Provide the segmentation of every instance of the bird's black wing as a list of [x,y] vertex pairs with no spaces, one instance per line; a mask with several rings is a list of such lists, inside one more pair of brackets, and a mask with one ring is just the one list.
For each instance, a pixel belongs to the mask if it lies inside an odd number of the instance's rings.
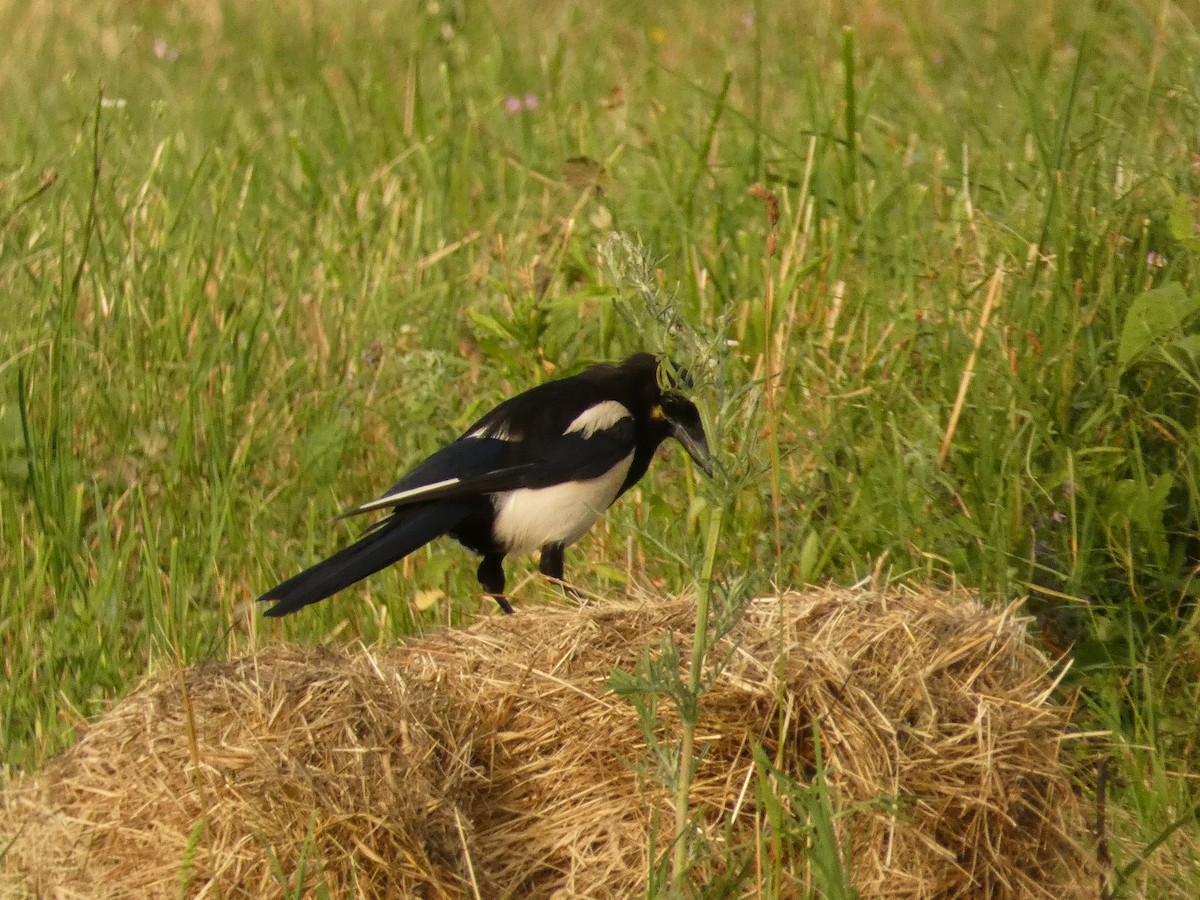
[[[475,424],[462,437],[428,457],[380,497],[342,512],[341,518],[384,509],[395,509],[518,489],[543,487],[568,481],[598,477],[613,468],[634,450],[636,440],[632,418],[621,404],[603,400],[582,404],[577,396],[572,404],[546,405],[534,390],[504,403]],[[603,408],[595,427],[571,426],[590,410],[601,408],[601,404],[612,404],[616,409]]]
[[533,461],[522,462],[511,460],[511,450],[503,440],[464,437],[437,451],[404,476],[379,498],[356,506],[340,514],[339,519],[382,509],[396,509],[450,499],[474,496],[505,489],[530,469]]
[[534,463],[521,473],[520,482],[512,487],[541,488],[572,481],[588,480],[602,476],[621,463],[634,452],[636,443],[635,429],[631,418],[626,417],[601,430],[588,434],[569,432],[538,441],[536,446],[529,447],[527,452],[534,457]]

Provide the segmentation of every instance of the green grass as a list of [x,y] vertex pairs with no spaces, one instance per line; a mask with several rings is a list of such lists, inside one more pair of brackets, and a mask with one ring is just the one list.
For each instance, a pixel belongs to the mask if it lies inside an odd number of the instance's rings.
[[[620,591],[628,575],[674,590],[699,581],[719,504],[718,582],[751,572],[747,589],[867,576],[968,585],[997,600],[1025,595],[1050,641],[1074,644],[1082,726],[1114,733],[1078,748],[1081,773],[1109,755],[1108,826],[1125,893],[1200,895],[1197,754],[1200,725],[1200,422],[1199,19],[1193,6],[1135,0],[1106,4],[823,4],[805,11],[763,0],[698,13],[694,4],[558,4],[533,16],[528,4],[216,3],[93,3],[73,12],[40,0],[0,8],[11,49],[0,57],[0,287],[0,759],[13,770],[33,769],[72,740],[72,725],[161,666],[247,651],[266,642],[389,638],[472,618],[482,607],[465,551],[441,543],[347,594],[277,625],[248,617],[245,602],[352,533],[328,524],[335,510],[370,495],[507,394],[561,371],[679,338],[635,325],[614,308],[612,279],[598,252],[613,228],[640,239],[660,268],[659,287],[692,333],[737,341],[701,398],[720,431],[732,497],[695,484],[675,452],[569,556],[568,574],[595,591]],[[426,612],[409,605],[415,589],[441,589],[450,599]],[[543,590],[528,582],[520,602],[536,603]]]

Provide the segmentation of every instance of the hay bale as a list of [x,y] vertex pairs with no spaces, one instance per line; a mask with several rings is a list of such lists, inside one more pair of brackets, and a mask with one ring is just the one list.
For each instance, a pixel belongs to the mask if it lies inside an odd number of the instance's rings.
[[421,721],[445,715],[422,698],[415,709],[398,673],[377,669],[369,655],[285,648],[156,680],[114,706],[72,747],[37,776],[9,787],[2,807],[10,824],[20,820],[22,831],[13,849],[28,884],[40,894],[88,897],[179,896],[181,883],[193,884],[192,896],[210,882],[221,885],[222,896],[260,897],[280,894],[288,879],[276,876],[272,855],[290,872],[303,865],[320,877],[322,861],[337,860],[326,874],[336,897],[349,890],[376,896],[451,896],[443,886],[459,882],[463,848],[454,814],[455,780],[438,778],[439,770],[455,771]]
[[[635,764],[649,761],[636,710],[605,687],[613,668],[629,669],[668,633],[688,652],[693,604],[681,600],[607,603],[588,609],[538,609],[395,646],[336,652],[271,647],[252,658],[200,667],[152,682],[114,706],[74,747],[0,796],[0,847],[17,835],[2,870],[42,896],[175,896],[183,895],[270,896],[324,883],[333,896],[455,896],[611,897],[645,893],[652,861],[647,857],[656,820],[660,848],[670,839],[670,792]],[[756,804],[753,742],[802,785],[814,774],[812,723],[819,723],[841,845],[852,847],[851,872],[864,897],[1070,897],[1084,880],[1074,837],[1083,833],[1079,809],[1058,757],[1068,712],[1051,704],[1047,661],[1029,646],[1011,610],[997,616],[962,596],[829,590],[755,600],[710,657],[724,663],[702,701],[700,762],[692,797],[702,835],[715,851],[696,869],[699,880],[719,877],[739,853],[756,853],[766,822]],[[798,849],[785,861],[800,889],[806,885],[803,853]],[[670,716],[664,715],[662,738],[672,738]]]

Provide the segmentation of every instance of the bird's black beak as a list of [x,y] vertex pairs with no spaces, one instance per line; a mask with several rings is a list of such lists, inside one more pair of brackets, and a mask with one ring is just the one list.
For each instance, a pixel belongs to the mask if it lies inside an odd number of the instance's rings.
[[707,476],[711,478],[713,474],[710,452],[706,436],[702,427],[692,429],[676,425],[673,429],[672,434],[683,446],[700,470]]
[[700,418],[700,410],[696,409],[696,404],[681,397],[671,397],[672,401],[666,411],[667,424],[671,426],[671,436],[680,443],[703,473],[713,478],[713,456],[708,447],[708,436],[704,432],[704,425]]

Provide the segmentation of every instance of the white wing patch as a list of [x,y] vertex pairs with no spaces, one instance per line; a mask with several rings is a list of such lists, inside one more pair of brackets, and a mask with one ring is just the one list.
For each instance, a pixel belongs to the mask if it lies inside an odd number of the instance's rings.
[[483,426],[468,434],[467,438],[484,439],[485,438],[509,442],[517,440],[502,423],[497,425]]
[[595,478],[581,481],[569,481],[543,488],[525,488],[493,494],[492,498],[496,511],[494,533],[509,553],[525,553],[556,543],[568,545],[579,539],[601,516],[613,502],[628,473],[633,457],[631,452],[607,472]]
[[578,415],[567,427],[564,433],[581,432],[584,438],[590,438],[596,431],[610,428],[622,419],[632,417],[630,411],[622,404],[613,400],[606,400],[590,407]]
[[418,497],[426,493],[454,485],[461,481],[457,478],[452,478],[428,484],[387,495],[378,499],[362,504],[350,512],[355,513],[366,512],[375,509],[399,504],[410,499]]

